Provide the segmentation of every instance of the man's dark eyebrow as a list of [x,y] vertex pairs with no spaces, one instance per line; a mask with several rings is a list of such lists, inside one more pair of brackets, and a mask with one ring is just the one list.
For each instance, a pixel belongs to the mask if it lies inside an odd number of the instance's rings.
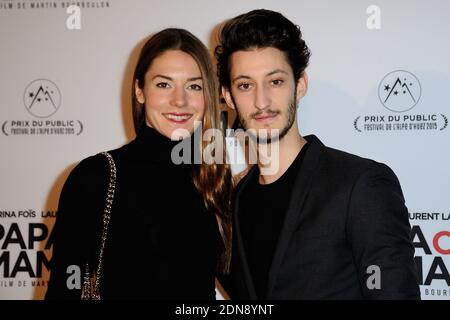
[[282,73],[288,75],[288,74],[289,73],[284,70],[280,69],[276,69],[276,70],[270,72],[265,76],[270,76],[277,73]]
[[232,84],[233,83],[238,80],[243,79],[252,79],[248,76],[242,75],[240,75],[236,77],[232,80]]
[[[279,73],[282,73],[288,75],[288,74],[289,73],[284,70],[280,69],[276,69],[266,74],[266,77],[269,76]],[[243,79],[252,79],[248,76],[242,75],[240,75],[236,77],[232,80],[232,84],[233,83],[238,80]]]
[[[167,80],[173,81],[173,78],[172,78],[168,76],[158,74],[156,75],[151,79],[154,80],[154,79],[159,77]],[[198,80],[202,80],[202,77],[200,76],[196,77],[188,78],[187,81],[189,82]]]

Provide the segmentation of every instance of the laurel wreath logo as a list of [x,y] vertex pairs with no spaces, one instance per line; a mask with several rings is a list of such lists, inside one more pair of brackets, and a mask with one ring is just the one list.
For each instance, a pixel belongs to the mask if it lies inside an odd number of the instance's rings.
[[440,131],[444,130],[448,125],[448,121],[447,117],[443,114],[440,115],[442,116],[444,120],[444,124],[442,128],[440,128]]
[[361,116],[358,116],[354,121],[353,125],[354,125],[355,130],[359,131],[357,132],[363,132],[358,128],[357,123],[358,121]]

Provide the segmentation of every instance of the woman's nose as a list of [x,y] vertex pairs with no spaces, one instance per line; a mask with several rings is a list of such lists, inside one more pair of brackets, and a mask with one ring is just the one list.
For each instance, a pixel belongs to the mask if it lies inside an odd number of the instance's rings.
[[172,105],[176,106],[177,107],[182,107],[186,105],[186,94],[183,88],[181,87],[175,87],[175,88],[172,95]]

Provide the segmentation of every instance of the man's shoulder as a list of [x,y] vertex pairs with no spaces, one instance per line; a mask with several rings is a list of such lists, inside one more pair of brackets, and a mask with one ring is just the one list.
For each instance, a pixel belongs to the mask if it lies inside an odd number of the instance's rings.
[[[391,169],[384,163],[349,152],[324,145],[321,142],[321,160],[319,163],[319,169],[328,171],[333,170],[339,171],[344,175],[355,175],[357,176],[365,172],[381,171],[386,172],[393,173]],[[314,137],[312,141],[316,139],[319,141],[317,137]]]
[[379,163],[374,160],[367,158],[361,156],[350,152],[326,146],[324,148],[324,156],[330,163],[341,166],[352,167],[358,168],[359,167],[365,167],[378,164]]

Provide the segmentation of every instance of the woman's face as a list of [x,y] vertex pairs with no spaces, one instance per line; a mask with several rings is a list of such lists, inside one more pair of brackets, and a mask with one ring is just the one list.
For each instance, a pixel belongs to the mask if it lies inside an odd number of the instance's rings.
[[146,124],[151,127],[170,139],[176,129],[184,129],[191,133],[194,131],[194,121],[202,121],[205,109],[205,105],[203,89],[203,82],[200,70],[195,60],[188,54],[179,50],[168,50],[153,60],[151,66],[147,71],[145,77],[145,85],[140,89],[136,81],[135,86],[136,95],[138,102],[145,105]]

